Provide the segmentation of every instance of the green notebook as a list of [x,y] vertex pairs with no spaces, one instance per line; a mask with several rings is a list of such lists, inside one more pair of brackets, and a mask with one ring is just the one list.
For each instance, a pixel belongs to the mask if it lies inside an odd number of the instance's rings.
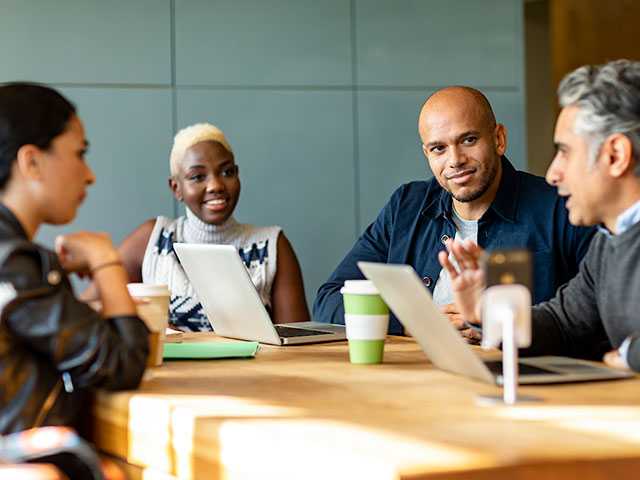
[[254,357],[259,349],[259,343],[255,342],[217,342],[198,342],[164,343],[163,357],[165,360],[176,359],[207,359],[230,358],[241,358]]

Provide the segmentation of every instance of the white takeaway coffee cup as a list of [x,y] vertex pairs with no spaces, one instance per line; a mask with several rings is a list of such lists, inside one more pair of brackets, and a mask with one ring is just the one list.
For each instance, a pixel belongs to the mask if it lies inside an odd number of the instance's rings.
[[150,352],[147,364],[149,366],[158,366],[162,364],[163,354],[163,347],[165,339],[165,331],[168,326],[168,320],[170,293],[167,285],[159,284],[129,283],[127,286],[130,294],[136,303],[137,315],[143,320],[150,331]]

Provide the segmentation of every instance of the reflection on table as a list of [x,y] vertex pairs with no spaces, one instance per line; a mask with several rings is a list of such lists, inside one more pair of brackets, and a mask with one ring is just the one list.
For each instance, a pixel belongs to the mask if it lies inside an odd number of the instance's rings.
[[[640,470],[640,379],[521,388],[522,393],[542,397],[542,402],[511,407],[478,405],[478,395],[501,393],[496,387],[433,369],[413,339],[390,337],[386,346],[384,364],[367,366],[349,364],[346,342],[289,347],[262,347],[255,359],[169,362],[152,370],[139,391],[98,394],[93,410],[95,441],[100,449],[139,467],[139,478],[295,478],[439,479],[488,478],[521,479],[568,476],[585,480],[605,478],[630,478]],[[210,334],[187,334],[184,341],[226,340]]]

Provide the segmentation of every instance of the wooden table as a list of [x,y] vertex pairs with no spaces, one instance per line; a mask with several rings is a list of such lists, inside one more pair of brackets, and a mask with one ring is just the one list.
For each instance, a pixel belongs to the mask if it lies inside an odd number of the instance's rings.
[[[391,337],[386,345],[384,365],[354,366],[348,362],[346,342],[280,348],[263,346],[255,359],[169,362],[155,369],[138,391],[98,394],[93,410],[96,443],[100,449],[145,469],[145,478],[173,478],[194,479],[237,478],[468,479],[521,479],[576,478],[587,480],[608,478],[625,479],[640,476],[640,378],[620,381],[522,388],[522,393],[542,397],[543,401],[511,407],[478,405],[478,394],[500,394],[498,388],[433,369],[413,339]],[[195,340],[213,338],[208,334],[197,334]]]

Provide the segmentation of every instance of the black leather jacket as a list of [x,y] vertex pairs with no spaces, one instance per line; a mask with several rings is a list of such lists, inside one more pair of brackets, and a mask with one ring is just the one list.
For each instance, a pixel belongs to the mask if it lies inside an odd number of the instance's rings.
[[104,319],[85,304],[75,298],[69,282],[54,253],[29,241],[21,225],[9,209],[0,203],[0,433],[4,434],[42,425],[59,425],[78,426],[81,415],[87,407],[86,394],[89,388],[130,389],[138,386],[143,374],[148,353],[148,329],[138,317],[116,317]]

